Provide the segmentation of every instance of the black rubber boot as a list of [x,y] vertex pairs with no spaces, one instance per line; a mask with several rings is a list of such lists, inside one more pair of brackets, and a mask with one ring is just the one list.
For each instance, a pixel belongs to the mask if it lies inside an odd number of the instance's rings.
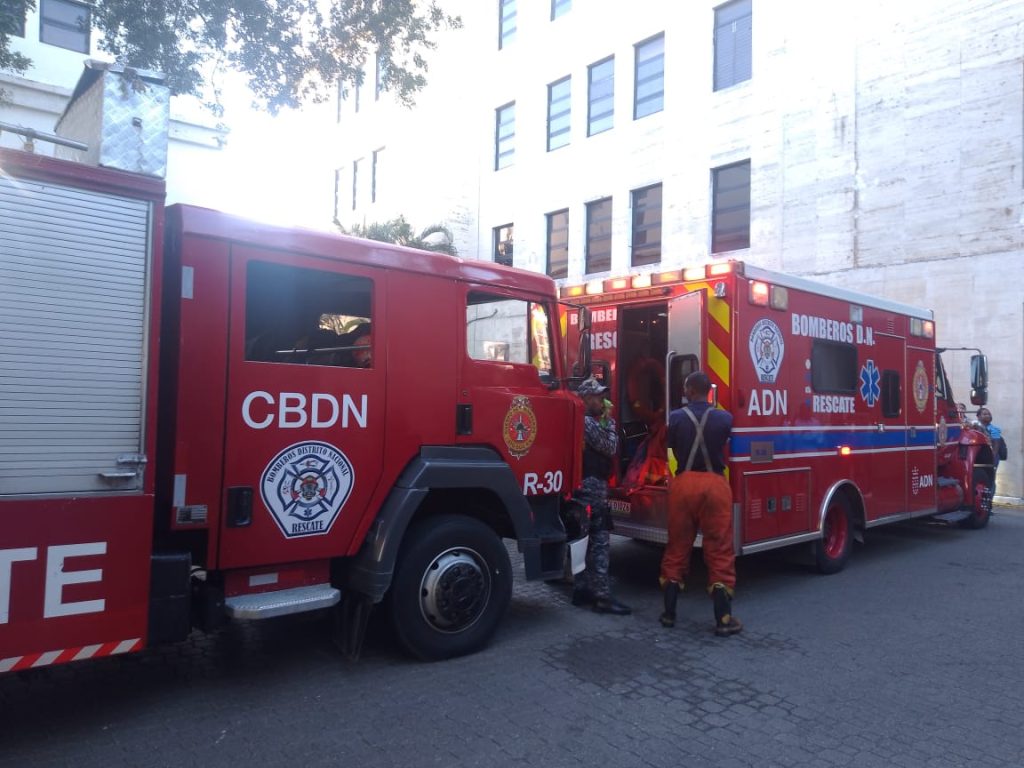
[[716,584],[712,590],[715,618],[715,634],[719,636],[728,636],[742,632],[742,625],[738,619],[732,615],[731,606],[731,598],[726,587],[721,584]]
[[604,597],[594,597],[592,608],[594,612],[616,615],[628,615],[632,613],[631,608],[609,596]]
[[678,582],[672,581],[667,581],[663,588],[664,610],[659,619],[662,626],[668,628],[674,627],[676,616],[676,607],[680,586]]

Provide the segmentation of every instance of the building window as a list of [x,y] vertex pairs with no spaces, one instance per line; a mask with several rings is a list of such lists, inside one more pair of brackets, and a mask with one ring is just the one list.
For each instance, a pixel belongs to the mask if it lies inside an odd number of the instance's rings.
[[496,109],[495,170],[499,170],[512,164],[514,158],[515,120],[515,102]]
[[632,191],[631,195],[632,209],[631,265],[635,267],[658,263],[661,258],[662,218],[662,186],[660,183]]
[[752,13],[751,0],[736,0],[715,9],[715,34],[714,41],[715,55],[714,78],[714,90],[720,90],[750,79],[752,66]]
[[565,209],[547,214],[547,274],[551,277],[556,279],[568,277],[568,244],[569,210]]
[[608,197],[588,203],[586,207],[586,227],[587,234],[585,258],[587,274],[611,269],[611,235],[612,213],[612,198]]
[[493,231],[493,259],[496,263],[508,266],[513,266],[513,224],[509,223],[498,227],[495,227]]
[[588,137],[613,128],[614,104],[614,56],[591,65],[588,69]]
[[356,211],[358,199],[357,195],[358,189],[358,177],[360,160],[354,160],[352,168],[352,209]]
[[499,49],[503,48],[514,40],[517,27],[517,23],[516,0],[499,0]]
[[548,127],[547,147],[548,151],[568,145],[570,140],[571,83],[571,77],[566,77],[548,85]]
[[716,253],[746,248],[750,246],[750,160],[718,168],[713,170],[712,252]]
[[357,78],[354,84],[354,112],[358,113],[360,111],[361,91],[361,80],[362,70],[357,74]]
[[381,165],[381,155],[385,148],[380,148],[373,151],[372,157],[371,178],[371,203],[375,203],[377,199],[378,182]]
[[342,113],[343,105],[346,101],[345,90],[345,84],[339,79],[337,86],[337,105],[336,122],[341,124],[342,118]]
[[40,9],[40,38],[41,42],[81,53],[88,53],[90,49],[90,32],[91,24],[89,7],[83,4],[66,0],[41,0]]
[[552,0],[551,5],[551,19],[553,20],[567,13],[571,8],[571,0]]
[[661,34],[635,46],[634,120],[663,110],[664,100],[664,35]]

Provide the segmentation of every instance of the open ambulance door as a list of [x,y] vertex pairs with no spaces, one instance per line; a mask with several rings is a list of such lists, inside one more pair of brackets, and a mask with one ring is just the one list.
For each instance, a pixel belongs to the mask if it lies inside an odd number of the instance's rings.
[[[687,376],[694,371],[701,369],[703,359],[702,352],[704,345],[703,341],[705,331],[703,321],[705,314],[706,295],[704,291],[696,291],[682,295],[668,302],[668,348],[665,365],[666,375],[666,423],[672,409],[681,407],[683,395],[683,385]],[[674,469],[674,464],[670,456],[670,466]]]

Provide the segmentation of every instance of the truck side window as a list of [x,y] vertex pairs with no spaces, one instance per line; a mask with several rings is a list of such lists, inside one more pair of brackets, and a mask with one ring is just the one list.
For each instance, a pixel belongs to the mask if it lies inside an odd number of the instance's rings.
[[899,417],[901,413],[901,396],[900,375],[898,371],[886,369],[882,371],[881,388],[881,404],[883,416],[889,418]]
[[856,346],[850,344],[828,340],[816,339],[812,343],[811,364],[812,387],[815,392],[852,394],[856,392],[858,373]]
[[530,363],[530,334],[531,326],[530,307],[527,301],[474,291],[467,295],[466,320],[466,339],[468,356],[475,360],[506,362],[526,364]]
[[372,281],[368,278],[252,260],[247,266],[246,296],[245,360],[256,362],[367,368],[373,366]]

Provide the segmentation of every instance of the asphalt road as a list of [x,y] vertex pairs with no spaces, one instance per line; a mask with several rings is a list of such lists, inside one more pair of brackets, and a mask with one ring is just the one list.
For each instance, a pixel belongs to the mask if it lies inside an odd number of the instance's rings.
[[1001,510],[987,530],[973,532],[922,522],[873,530],[840,575],[815,576],[795,553],[769,553],[741,559],[735,612],[747,626],[743,634],[722,640],[711,633],[711,602],[697,589],[684,594],[675,630],[659,627],[660,595],[655,587],[660,550],[621,539],[614,542],[612,568],[618,595],[637,609],[631,618],[603,616],[570,605],[568,587],[518,582],[509,614],[491,647],[471,657],[426,665],[404,658],[382,626],[374,626],[361,662],[339,659],[318,618],[288,619],[237,628],[142,654],[0,677],[0,767],[231,766],[557,766],[814,767],[1024,767],[1024,512]]

